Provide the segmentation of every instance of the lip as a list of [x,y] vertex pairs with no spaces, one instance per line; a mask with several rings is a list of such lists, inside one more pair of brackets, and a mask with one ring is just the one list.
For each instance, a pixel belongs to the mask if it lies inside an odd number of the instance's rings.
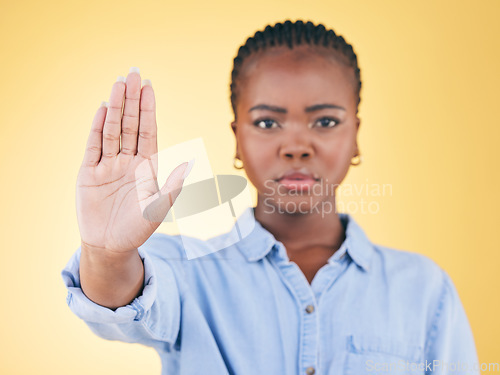
[[311,172],[306,168],[302,168],[298,169],[291,169],[281,174],[275,181],[279,182],[285,179],[290,180],[298,180],[296,181],[305,180],[311,180],[318,181],[319,177]]
[[280,176],[276,181],[278,183],[286,189],[288,190],[301,191],[309,191],[313,185],[319,181],[318,176],[312,173],[306,168],[302,168],[300,169],[292,169],[287,171]]

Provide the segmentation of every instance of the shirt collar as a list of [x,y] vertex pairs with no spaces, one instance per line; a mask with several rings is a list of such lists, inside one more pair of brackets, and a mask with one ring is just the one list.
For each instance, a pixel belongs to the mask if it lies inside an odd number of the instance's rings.
[[[372,255],[374,250],[373,245],[363,230],[350,214],[346,213],[338,213],[339,217],[345,229],[346,237],[340,248],[328,259],[329,264],[343,257],[345,253],[360,267],[365,271],[369,270]],[[251,207],[246,209],[242,215],[237,219],[237,226],[241,228],[253,228],[250,232],[235,244],[249,262],[257,261],[263,258],[274,248],[278,248],[279,241],[256,220],[254,216],[254,209]]]

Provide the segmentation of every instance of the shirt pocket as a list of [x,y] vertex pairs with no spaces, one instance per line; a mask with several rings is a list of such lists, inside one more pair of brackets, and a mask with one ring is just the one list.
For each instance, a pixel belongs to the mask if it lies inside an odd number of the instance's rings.
[[392,375],[420,375],[425,374],[426,365],[423,359],[423,347],[410,340],[403,341],[389,337],[383,337],[363,335],[352,335],[347,337],[347,353],[344,366],[344,374],[349,375],[377,374]]

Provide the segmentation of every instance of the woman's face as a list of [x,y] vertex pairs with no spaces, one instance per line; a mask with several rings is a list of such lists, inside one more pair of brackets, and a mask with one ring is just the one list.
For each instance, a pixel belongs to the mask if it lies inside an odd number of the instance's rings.
[[232,126],[237,142],[237,155],[242,161],[248,178],[257,189],[260,202],[288,213],[308,213],[322,201],[334,202],[334,190],[347,174],[351,160],[355,156],[357,149],[356,137],[359,126],[359,119],[356,114],[357,106],[353,70],[325,54],[324,50],[313,49],[309,46],[299,46],[291,50],[285,47],[278,47],[248,57],[243,66],[238,82],[237,116]]

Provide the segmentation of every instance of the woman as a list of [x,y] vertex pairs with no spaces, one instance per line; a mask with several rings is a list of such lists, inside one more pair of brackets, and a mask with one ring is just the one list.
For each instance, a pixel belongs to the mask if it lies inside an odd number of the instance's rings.
[[[258,32],[239,49],[232,74],[231,99],[235,118],[231,125],[236,138],[236,159],[258,191],[257,205],[239,218],[237,227],[255,219],[255,229],[241,241],[198,259],[187,261],[180,236],[152,235],[162,220],[147,220],[165,216],[178,195],[192,164],[184,163],[175,169],[159,192],[156,181],[149,181],[149,194],[137,196],[135,167],[157,154],[154,92],[149,81],[141,88],[137,69],[113,85],[109,105],[98,109],[77,183],[77,208],[82,244],[63,271],[70,307],[102,338],[141,343],[155,348],[162,359],[162,374],[304,374],[425,373],[432,372],[479,373],[473,337],[457,293],[448,275],[427,257],[373,244],[350,215],[335,212],[335,188],[342,182],[351,165],[361,162],[357,142],[361,82],[357,59],[352,47],[341,37],[319,24],[285,21]],[[149,216],[139,210],[139,200],[145,200],[156,214]],[[207,243],[195,241],[202,253]]]

